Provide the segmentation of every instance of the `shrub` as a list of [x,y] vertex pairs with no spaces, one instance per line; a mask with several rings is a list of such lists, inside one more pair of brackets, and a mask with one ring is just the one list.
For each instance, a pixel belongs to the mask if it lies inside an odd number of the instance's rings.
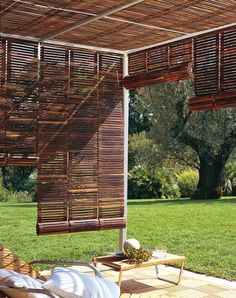
[[179,197],[180,193],[179,192],[178,186],[174,179],[166,169],[162,169],[158,170],[152,169],[142,166],[136,166],[129,172],[128,177],[128,197],[134,199],[162,198],[168,198]]
[[162,177],[162,189],[161,187],[162,197],[160,198],[180,198],[180,190],[175,176],[170,173],[166,168],[161,168],[157,173],[158,175]]
[[227,195],[236,195],[236,162],[228,162],[226,165],[224,172],[224,194]]
[[[0,171],[0,202],[27,202],[32,201],[32,194],[27,191],[13,191],[8,189],[3,186],[3,182],[2,171]],[[34,181],[34,185],[36,186],[36,184]]]
[[32,199],[31,194],[30,196],[28,192],[13,192],[8,190],[1,186],[0,187],[0,202],[28,202],[32,201]]
[[198,182],[199,176],[197,171],[192,169],[188,169],[180,173],[177,177],[178,185],[180,190],[181,196],[182,197],[184,198],[189,197],[193,194],[197,186]]
[[22,197],[27,197],[27,195],[31,197],[31,200],[36,201],[37,201],[37,172],[38,171],[34,170],[27,179],[22,180],[21,183],[18,184],[18,189],[17,193],[20,193]]

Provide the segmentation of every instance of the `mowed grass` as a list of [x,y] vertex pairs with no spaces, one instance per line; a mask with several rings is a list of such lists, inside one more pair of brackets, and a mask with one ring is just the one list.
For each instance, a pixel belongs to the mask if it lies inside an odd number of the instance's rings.
[[[200,201],[192,201],[187,199],[177,200],[130,200],[128,206],[128,238],[134,237],[138,239],[144,247],[151,248],[160,245],[165,245],[169,252],[186,256],[187,260],[185,269],[231,280],[236,280],[236,198],[225,198],[220,200]],[[36,203],[0,203],[0,242],[12,249],[25,260],[42,259],[91,261],[92,257],[106,254],[118,250],[119,234],[117,230],[45,236],[36,236],[35,230],[36,216]]]

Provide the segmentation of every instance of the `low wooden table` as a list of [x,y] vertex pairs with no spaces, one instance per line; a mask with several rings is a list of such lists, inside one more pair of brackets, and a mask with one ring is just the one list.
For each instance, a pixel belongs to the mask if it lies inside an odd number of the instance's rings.
[[179,256],[167,253],[165,258],[153,258],[146,262],[144,262],[140,264],[129,264],[127,259],[123,257],[114,256],[112,255],[99,257],[95,257],[93,260],[95,267],[98,262],[109,267],[114,269],[115,270],[119,271],[119,276],[118,283],[119,287],[121,286],[122,276],[123,271],[127,271],[133,269],[146,267],[155,266],[157,277],[158,278],[164,280],[164,279],[159,277],[158,274],[158,265],[168,264],[179,263],[181,264],[178,279],[176,283],[177,285],[181,280],[181,278],[184,266],[185,258],[184,256]]

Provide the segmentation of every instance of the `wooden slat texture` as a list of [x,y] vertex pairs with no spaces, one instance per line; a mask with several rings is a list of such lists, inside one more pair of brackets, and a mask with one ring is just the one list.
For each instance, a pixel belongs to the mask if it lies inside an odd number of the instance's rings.
[[0,166],[4,166],[6,162],[5,147],[6,133],[5,126],[5,122],[6,102],[5,79],[6,71],[5,72],[6,61],[6,42],[5,40],[0,38]]
[[18,272],[25,275],[28,275],[35,278],[40,278],[40,274],[36,271],[28,264],[22,260],[16,255],[7,248],[0,244],[0,269],[4,269],[11,270]]
[[220,87],[223,92],[228,91],[235,91],[236,89],[236,29],[232,30],[225,30],[221,35],[221,74]]
[[125,227],[124,214],[124,190],[123,185],[124,181],[123,166],[123,151],[124,143],[123,128],[123,104],[122,95],[123,90],[121,82],[123,74],[123,62],[121,57],[109,54],[100,54],[99,65],[99,77],[100,81],[99,88],[99,135],[98,139],[99,151],[99,218],[101,219],[100,223],[103,228],[111,228],[111,226]]
[[153,84],[173,82],[189,78],[191,76],[190,69],[190,65],[193,59],[192,54],[192,39],[187,39],[187,40],[180,42],[173,43],[161,46],[154,47],[149,49],[138,52],[132,53],[128,55],[129,63],[129,76],[125,78],[124,82],[124,86],[128,89],[143,87],[149,85]]
[[236,106],[235,96],[236,86],[236,49],[235,51],[236,43],[236,30],[235,28],[231,30],[222,30],[213,34],[209,34],[194,39],[194,84],[196,97],[189,100],[189,107],[191,111],[211,110],[225,108],[231,108]]
[[5,147],[5,153],[8,154],[6,164],[9,165],[34,165],[37,161],[36,130],[37,132],[37,111],[38,107],[37,88],[38,80],[37,75],[37,65],[38,45],[35,43],[28,43],[8,40],[7,47],[7,74],[5,87],[6,89],[5,100],[5,128],[6,134]]
[[191,98],[189,101],[189,109],[194,112],[205,110],[217,110],[225,108],[231,108],[236,107],[236,93],[235,91],[233,92],[224,92],[219,94],[211,95],[207,95]]
[[180,66],[172,67],[167,69],[163,69],[149,72],[141,74],[130,76],[125,77],[123,81],[124,87],[127,89],[134,89],[143,87],[155,84],[166,83],[178,82],[178,81],[191,78],[191,71],[189,68],[190,63],[181,63],[181,65]]
[[[235,16],[236,4],[234,0],[223,0],[219,1],[205,0],[185,0],[179,1],[145,0],[105,17],[87,24],[81,27],[57,36],[58,40],[93,46],[123,50],[133,49],[145,46],[150,46],[154,44],[170,40],[177,37],[187,36],[192,33],[198,32],[202,30],[213,29],[223,25],[235,23]],[[69,1],[61,0],[53,1],[17,0],[1,0],[1,31],[4,33],[31,36],[39,38],[47,35],[76,23],[93,18],[98,15],[123,5],[126,1],[122,0],[103,0]]]
[[69,57],[69,51],[64,49],[56,48],[48,46],[43,46],[41,50],[40,79],[40,96],[38,126],[38,154],[39,158],[38,173],[38,224],[37,229],[39,234],[60,232],[67,232],[69,227],[67,211],[68,199],[68,125],[69,111],[68,107]]
[[184,63],[188,63],[192,61],[192,39],[189,39],[185,40],[177,42],[170,44],[169,49],[169,66],[172,67],[179,66]]
[[69,179],[69,213],[70,227],[71,231],[91,230],[95,230],[99,228],[98,210],[98,146],[97,142],[98,132],[98,113],[97,108],[98,104],[97,89],[97,53],[92,51],[78,50],[71,50],[71,59],[69,109],[69,171],[68,175]]
[[[173,82],[189,78],[193,78],[196,97],[190,99],[189,106],[190,110],[197,111],[208,109],[215,109],[231,107],[235,106],[234,92],[236,88],[236,27],[218,30],[212,33],[208,33],[197,36],[193,38],[152,48],[129,54],[129,75],[123,80],[124,86],[128,89],[133,89],[142,87],[153,84]],[[137,61],[141,61],[137,65]]]
[[[1,117],[0,132],[0,165],[25,166],[37,166],[38,172],[38,215],[37,230],[38,234],[50,234],[125,227],[124,213],[123,148],[123,56],[114,54],[100,53],[89,50],[63,48],[50,45],[42,45],[38,54],[38,43],[23,42],[1,39],[0,46],[1,83],[0,88],[0,113]],[[7,61],[8,68],[4,67]]]
[[106,229],[120,228],[125,226],[124,212],[123,173],[123,89],[122,82],[123,68],[122,70],[123,60],[121,56],[109,54],[102,54],[87,50],[73,49],[66,50],[49,46],[43,46],[41,53],[40,80],[40,102],[39,106],[38,145],[39,162],[38,171],[38,221],[37,230],[39,235],[46,234],[65,233]]
[[194,82],[195,94],[198,96],[209,94],[216,94],[219,90],[219,34],[212,34],[201,37],[199,37],[194,40]]

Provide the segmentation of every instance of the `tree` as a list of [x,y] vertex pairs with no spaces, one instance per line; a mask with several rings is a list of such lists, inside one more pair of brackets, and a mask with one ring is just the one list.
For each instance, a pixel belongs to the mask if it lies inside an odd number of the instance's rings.
[[16,191],[24,190],[22,187],[23,183],[28,180],[34,169],[33,167],[2,167],[3,183],[4,187],[7,188],[7,189],[15,192]]
[[230,109],[215,111],[206,111],[191,113],[188,109],[188,99],[194,95],[193,89],[193,85],[191,81],[181,81],[183,82],[147,87],[142,90],[140,99],[146,106],[147,110],[152,112],[152,123],[149,135],[159,144],[160,152],[165,159],[174,159],[181,163],[197,168],[199,171],[199,181],[196,189],[192,197],[196,199],[211,199],[220,198],[222,191],[223,173],[226,163],[236,146],[236,109]]
[[130,98],[129,105],[129,134],[132,135],[136,133],[139,133],[143,131],[149,131],[151,123],[151,115],[147,110],[144,104],[142,104],[142,101],[139,101],[137,94],[133,89],[129,93],[129,100]]

